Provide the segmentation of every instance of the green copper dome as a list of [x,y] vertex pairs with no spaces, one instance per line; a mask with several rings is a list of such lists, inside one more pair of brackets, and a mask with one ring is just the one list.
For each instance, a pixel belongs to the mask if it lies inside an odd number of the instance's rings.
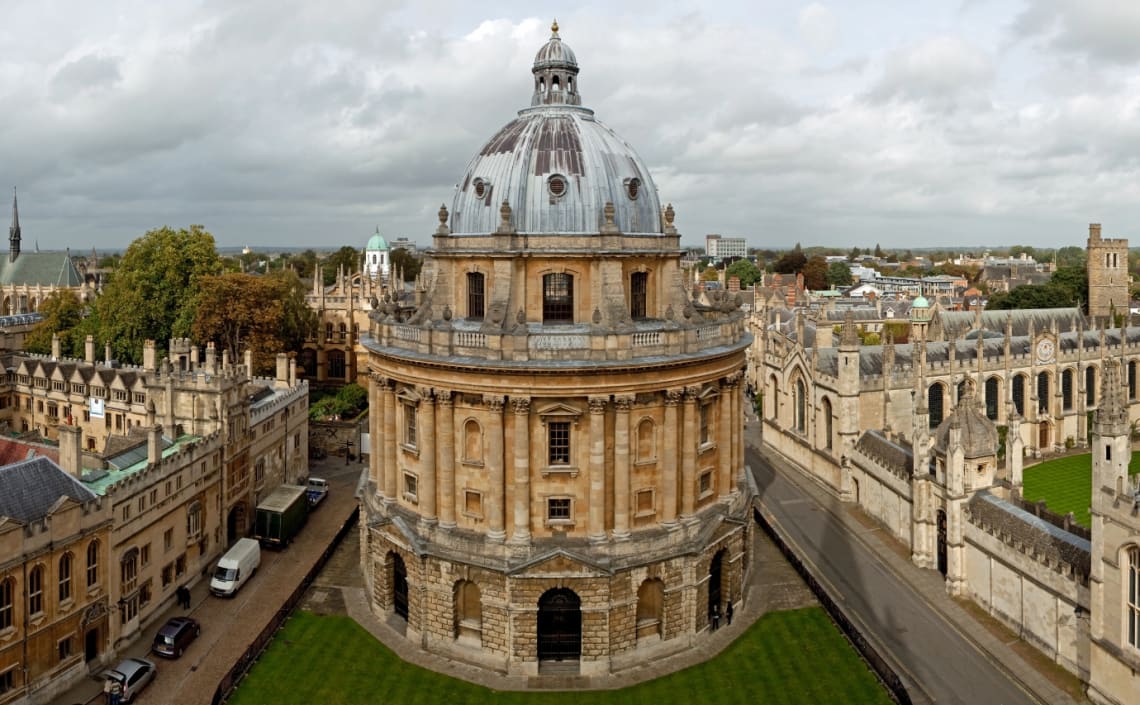
[[379,232],[378,227],[376,232],[369,240],[366,246],[366,250],[370,251],[377,250],[386,250],[390,248],[384,237]]

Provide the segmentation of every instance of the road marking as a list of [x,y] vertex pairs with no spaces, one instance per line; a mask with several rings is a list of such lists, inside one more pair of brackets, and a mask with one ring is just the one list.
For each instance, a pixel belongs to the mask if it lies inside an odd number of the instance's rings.
[[808,503],[808,500],[803,498],[798,498],[794,499],[780,500],[779,503],[784,506],[804,504]]

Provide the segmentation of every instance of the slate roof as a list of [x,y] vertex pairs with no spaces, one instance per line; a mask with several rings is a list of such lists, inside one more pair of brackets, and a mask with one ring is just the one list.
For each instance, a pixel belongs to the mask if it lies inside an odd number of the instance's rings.
[[[1013,336],[1028,335],[1031,322],[1036,333],[1051,330],[1053,323],[1057,324],[1058,332],[1067,332],[1078,329],[1084,321],[1084,316],[1077,307],[1062,308],[1003,310],[992,310],[981,312],[981,328],[1004,333],[1007,320],[1011,322]],[[961,336],[974,327],[977,315],[974,311],[953,311],[941,310],[936,315],[942,334],[947,338]]]
[[868,430],[861,435],[856,444],[856,449],[865,455],[874,459],[881,465],[901,477],[911,477],[913,468],[913,447],[909,444],[902,443],[891,440],[883,435],[881,431],[875,430]]
[[980,526],[1000,538],[1007,544],[1021,547],[1022,551],[1049,565],[1066,564],[1073,566],[1074,573],[1086,581],[1091,568],[1091,543],[1087,540],[1058,527],[985,491],[980,491],[972,497],[967,506],[973,523]]
[[21,252],[14,262],[9,262],[8,257],[0,257],[0,285],[37,285],[63,287],[80,287],[83,283],[83,279],[73,264],[69,254],[65,252]]
[[24,523],[44,518],[62,497],[68,497],[80,503],[96,499],[96,495],[48,458],[37,457],[0,468],[0,516],[6,516]]

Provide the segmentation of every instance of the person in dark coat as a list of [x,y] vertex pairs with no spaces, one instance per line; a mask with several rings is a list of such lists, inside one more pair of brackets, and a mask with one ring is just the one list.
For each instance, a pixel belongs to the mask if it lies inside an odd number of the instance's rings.
[[714,604],[712,609],[711,618],[711,631],[716,631],[719,627],[720,615],[719,604]]
[[725,610],[725,614],[727,625],[731,625],[733,617],[734,610],[732,601],[730,599],[727,603]]

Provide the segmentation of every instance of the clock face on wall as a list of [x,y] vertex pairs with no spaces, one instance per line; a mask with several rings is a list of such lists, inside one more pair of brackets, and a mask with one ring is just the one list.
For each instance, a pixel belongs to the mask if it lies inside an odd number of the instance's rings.
[[1053,359],[1055,352],[1054,342],[1048,338],[1039,340],[1036,347],[1036,355],[1038,360],[1044,362],[1050,361]]

